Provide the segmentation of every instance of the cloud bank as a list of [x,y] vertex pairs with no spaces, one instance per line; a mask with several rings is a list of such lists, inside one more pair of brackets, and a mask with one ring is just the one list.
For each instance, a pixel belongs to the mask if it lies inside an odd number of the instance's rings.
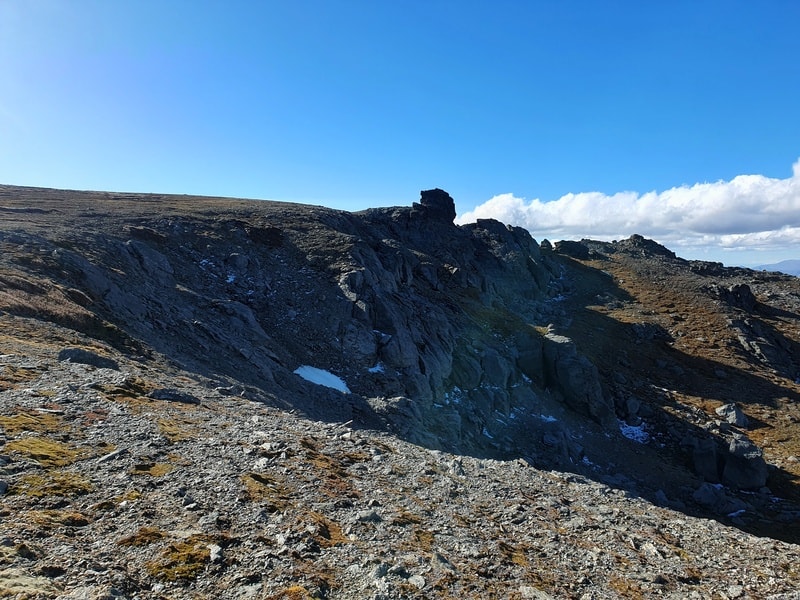
[[800,158],[793,166],[793,175],[786,179],[769,178],[761,175],[740,175],[731,180],[677,187],[660,192],[624,192],[608,195],[599,192],[571,193],[553,201],[527,200],[508,194],[498,195],[457,218],[457,223],[468,223],[483,218],[493,218],[508,224],[525,227],[539,240],[546,238],[552,240],[589,238],[601,240],[624,239],[635,233],[655,239],[683,256],[691,257],[710,251],[783,251],[792,246],[800,256]]

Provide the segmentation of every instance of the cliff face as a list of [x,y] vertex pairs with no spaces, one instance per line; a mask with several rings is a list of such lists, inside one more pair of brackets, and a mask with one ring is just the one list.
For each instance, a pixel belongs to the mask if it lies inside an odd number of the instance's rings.
[[[196,213],[181,214],[165,202],[143,209],[116,200],[89,202],[84,206],[106,214],[83,214],[68,231],[10,234],[6,243],[17,244],[20,254],[38,257],[30,272],[86,298],[81,308],[114,327],[130,346],[149,348],[211,376],[247,384],[309,414],[331,419],[361,419],[371,425],[387,420],[402,436],[431,446],[471,452],[522,452],[529,443],[510,431],[507,419],[534,415],[545,387],[562,396],[578,411],[607,424],[613,415],[590,364],[580,359],[565,339],[551,340],[535,329],[549,313],[548,303],[560,293],[559,266],[541,256],[538,245],[525,230],[487,221],[464,227],[453,226],[454,202],[444,191],[423,192],[421,202],[409,208],[377,209],[354,215],[325,209],[266,203],[241,204],[228,210],[198,206]],[[303,364],[326,370],[342,378],[354,394],[345,396],[303,381],[292,372]],[[66,200],[52,215],[68,212]]]
[[[792,496],[791,464],[768,467],[760,434],[718,418],[715,408],[747,404],[741,389],[765,393],[776,406],[797,397],[796,307],[789,302],[798,289],[794,279],[683,261],[668,250],[639,236],[612,244],[588,241],[541,245],[525,230],[488,220],[456,227],[454,201],[442,190],[426,190],[414,205],[353,213],[293,204],[200,198],[121,195],[3,187],[0,309],[7,317],[53,323],[105,346],[109,353],[201,376],[214,388],[320,419],[385,430],[418,445],[480,457],[523,458],[536,466],[580,471],[602,480],[616,480],[679,504],[698,502],[701,510],[722,511],[727,500],[702,496],[702,483],[723,483],[732,489],[760,490],[771,482]],[[699,339],[710,326],[714,331],[717,354],[723,353],[722,331],[730,331],[737,350],[728,357],[704,356]],[[762,386],[760,375],[738,379],[752,365],[778,379]],[[780,308],[767,304],[780,286],[786,292]],[[694,410],[706,412],[702,418],[686,416]]]

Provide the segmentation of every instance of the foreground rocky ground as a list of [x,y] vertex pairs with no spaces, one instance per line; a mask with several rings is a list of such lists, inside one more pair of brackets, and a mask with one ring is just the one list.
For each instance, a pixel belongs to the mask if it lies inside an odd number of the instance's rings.
[[[423,193],[420,204],[353,214],[316,207],[223,199],[75,192],[0,185],[0,597],[35,598],[756,598],[797,598],[800,531],[800,383],[800,285],[797,278],[683,260],[639,235],[619,242],[536,243],[527,232],[492,221],[455,227],[453,199],[439,189]],[[336,389],[299,377],[310,370]]]
[[[115,369],[57,360],[58,353],[22,339],[13,343],[6,337],[1,361],[7,388],[2,394],[4,440],[2,478],[4,489],[0,527],[0,596],[26,598],[529,598],[798,598],[800,546],[745,534],[738,529],[657,506],[622,489],[563,472],[537,470],[522,460],[502,461],[466,457],[428,450],[377,431],[354,429],[348,424],[319,422],[237,397],[198,378],[168,376],[151,366],[123,360]],[[92,343],[87,350],[103,356],[108,350]],[[15,323],[3,316],[4,330]],[[97,362],[91,354],[78,359]]]

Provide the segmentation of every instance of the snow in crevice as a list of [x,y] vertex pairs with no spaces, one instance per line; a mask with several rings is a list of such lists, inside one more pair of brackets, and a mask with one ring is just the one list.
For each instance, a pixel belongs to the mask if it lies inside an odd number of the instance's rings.
[[445,405],[454,404],[460,404],[463,398],[463,391],[455,385],[452,390],[444,394],[443,400]]
[[294,373],[309,382],[334,389],[344,393],[351,393],[344,380],[328,371],[307,365],[302,365],[295,370]]
[[619,421],[619,427],[621,434],[627,438],[639,443],[644,444],[649,441],[650,437],[643,422],[637,426],[633,426],[629,425],[623,421]]

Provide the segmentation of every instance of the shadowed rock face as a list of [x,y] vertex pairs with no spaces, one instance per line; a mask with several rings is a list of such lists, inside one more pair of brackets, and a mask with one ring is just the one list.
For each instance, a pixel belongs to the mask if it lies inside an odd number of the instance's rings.
[[[539,244],[528,231],[489,219],[456,227],[454,200],[442,189],[425,190],[412,206],[373,209],[356,213],[286,203],[43,190],[3,187],[2,204],[8,205],[0,235],[0,311],[7,315],[49,323],[108,346],[110,357],[84,354],[70,345],[71,362],[92,365],[121,364],[121,356],[204,377],[220,388],[316,419],[384,430],[414,444],[478,457],[523,458],[532,465],[576,471],[603,481],[622,481],[637,493],[713,511],[733,501],[707,491],[693,496],[703,481],[755,491],[776,484],[791,496],[791,463],[780,471],[761,438],[764,420],[753,407],[751,396],[788,406],[797,397],[794,381],[799,375],[795,331],[798,291],[792,278],[759,279],[754,272],[685,262],[657,243],[637,236],[615,243],[587,241]],[[346,384],[349,395],[296,375],[302,366],[328,371]],[[142,393],[143,397],[191,405],[201,400],[168,384]],[[741,418],[720,420],[713,409],[735,402]]]
[[455,203],[448,193],[438,188],[421,192],[420,206],[424,209],[427,217],[436,220],[440,220],[452,223],[456,216]]

